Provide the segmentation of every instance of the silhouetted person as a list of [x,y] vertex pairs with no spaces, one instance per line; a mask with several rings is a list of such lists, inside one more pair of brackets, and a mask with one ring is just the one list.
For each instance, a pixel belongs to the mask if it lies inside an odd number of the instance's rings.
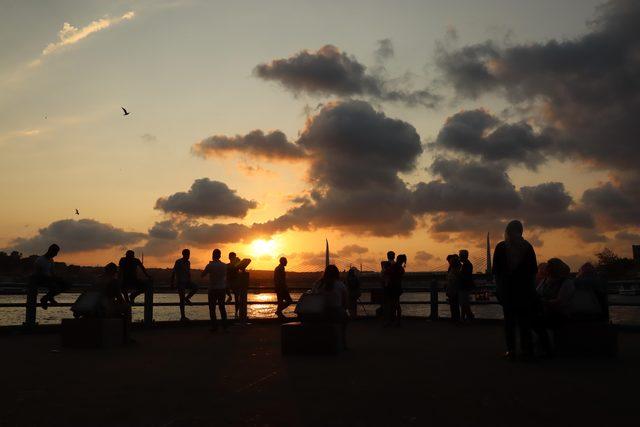
[[205,268],[202,273],[202,278],[209,274],[208,299],[209,311],[212,324],[211,331],[217,331],[218,329],[215,308],[219,309],[223,327],[226,331],[227,323],[227,316],[225,304],[227,268],[227,265],[220,260],[222,252],[218,249],[214,249],[212,253],[212,260]]
[[228,256],[229,260],[227,267],[227,292],[232,292],[235,303],[234,306],[234,310],[235,318],[238,319],[239,315],[240,306],[241,304],[239,300],[240,293],[238,280],[240,259],[235,252],[230,252]]
[[145,292],[148,283],[139,279],[137,275],[137,271],[139,268],[150,282],[151,278],[140,260],[135,257],[135,253],[131,250],[127,250],[124,257],[119,260],[119,274],[123,290],[128,299],[129,303],[133,305],[137,296]]
[[36,288],[43,287],[47,289],[47,292],[40,300],[42,308],[46,310],[50,304],[58,304],[54,297],[69,287],[68,283],[61,278],[56,276],[54,272],[54,259],[60,251],[60,247],[56,244],[51,244],[44,255],[37,258],[34,264],[33,284]]
[[358,275],[358,271],[356,267],[351,267],[348,272],[346,282],[348,293],[348,311],[351,318],[357,318],[357,307],[358,301],[361,295],[360,284],[360,280]]
[[132,341],[129,335],[132,314],[131,307],[127,302],[120,283],[117,277],[118,273],[118,266],[114,263],[110,263],[105,266],[102,274],[95,285],[89,290],[80,295],[74,304],[71,308],[75,317],[104,318],[108,318],[119,317],[123,319],[123,337],[124,343],[128,343]]
[[282,256],[279,260],[279,264],[274,271],[274,284],[277,301],[276,315],[282,320],[286,319],[282,311],[292,303],[292,299],[289,293],[286,280],[286,272],[285,268],[287,264],[287,258]]
[[463,249],[459,251],[459,258],[461,263],[460,272],[460,280],[459,301],[461,313],[461,317],[463,321],[470,321],[475,318],[471,309],[470,300],[470,295],[474,288],[473,271],[473,265],[469,260],[469,254],[467,250]]
[[[170,281],[171,287],[177,287],[180,301],[180,309],[181,321],[185,321],[189,320],[185,314],[185,305],[192,305],[191,298],[198,292],[198,286],[191,280],[190,263],[190,250],[185,248],[182,252],[182,258],[176,260],[172,272]],[[189,293],[185,295],[186,289],[189,289]]]
[[503,308],[507,351],[506,356],[510,359],[514,359],[516,354],[516,329],[520,330],[521,348],[525,358],[530,358],[533,354],[531,327],[537,304],[537,297],[535,287],[535,281],[537,270],[537,262],[535,252],[531,244],[523,238],[523,226],[520,221],[514,220],[507,225],[505,232],[505,240],[497,244],[494,251],[493,266],[493,273],[495,278],[498,298]]
[[384,311],[388,308],[384,306],[389,302],[386,299],[386,289],[390,281],[391,274],[392,268],[395,263],[395,256],[396,256],[394,251],[388,251],[386,260],[381,262],[381,268],[382,290],[383,301],[382,306],[377,309],[377,314],[387,317],[389,315]]
[[385,289],[385,298],[387,302],[385,309],[387,318],[387,326],[401,326],[401,310],[400,297],[402,293],[402,280],[405,270],[407,259],[406,255],[400,254],[394,263],[390,266],[389,281],[387,286]]
[[536,290],[540,298],[540,310],[534,326],[540,341],[540,344],[545,355],[552,355],[552,351],[551,344],[548,332],[548,328],[554,329],[560,327],[568,320],[571,301],[575,292],[575,286],[574,281],[570,276],[570,267],[560,259],[556,258],[550,258],[546,264],[547,277],[538,284]]
[[328,265],[325,269],[323,276],[314,286],[312,292],[324,295],[325,305],[325,311],[324,316],[326,320],[333,322],[340,323],[343,331],[343,345],[345,349],[347,348],[346,339],[346,329],[348,316],[346,311],[347,307],[348,292],[345,284],[340,281],[340,273],[338,269],[335,265]]
[[460,290],[460,285],[461,263],[458,254],[450,254],[446,259],[448,263],[446,293],[449,303],[451,320],[454,322],[460,322],[460,306],[459,302]]

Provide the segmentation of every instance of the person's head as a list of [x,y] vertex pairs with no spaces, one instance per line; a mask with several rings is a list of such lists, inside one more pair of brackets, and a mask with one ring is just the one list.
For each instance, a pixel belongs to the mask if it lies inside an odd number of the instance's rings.
[[284,257],[280,257],[279,262],[280,265],[282,266],[286,266],[288,262],[286,257],[282,256]]
[[536,277],[536,279],[538,282],[548,277],[548,263],[544,262],[543,262],[538,265],[538,267]]
[[548,277],[551,279],[564,279],[570,276],[570,267],[559,258],[552,258],[548,260],[547,265]]
[[348,275],[352,277],[357,275],[358,271],[358,269],[357,268],[352,266],[352,268],[351,266],[348,272]]
[[393,251],[388,251],[387,254],[387,260],[390,261],[394,261],[395,257],[395,252]]
[[237,257],[236,253],[234,252],[230,252],[228,256],[230,261],[235,261]]
[[516,241],[522,238],[523,232],[523,224],[517,220],[513,220],[506,225],[505,232],[505,241],[510,242]]
[[454,269],[452,268],[457,268],[460,263],[460,260],[458,255],[456,254],[449,254],[446,259],[449,265],[449,270]]
[[220,260],[221,256],[221,252],[219,248],[218,250],[217,248],[212,251],[212,260]]
[[577,273],[577,278],[596,277],[597,275],[597,271],[593,264],[589,262],[587,262],[580,267]]
[[104,276],[107,277],[111,278],[116,276],[118,271],[118,268],[116,264],[112,262],[109,262],[104,268]]
[[407,262],[407,257],[405,254],[401,254],[397,256],[396,263],[402,266],[405,266]]
[[182,252],[182,257],[187,260],[190,258],[190,250],[188,249],[183,249]]
[[60,249],[60,248],[57,244],[54,244],[50,245],[46,252],[45,256],[49,258],[54,258],[59,253]]
[[322,279],[323,282],[328,289],[332,288],[334,283],[338,280],[340,275],[339,270],[335,265],[331,264],[326,267]]
[[135,254],[133,250],[127,250],[125,254],[126,258],[134,258]]
[[461,249],[459,252],[459,258],[461,261],[465,261],[468,260],[469,254],[467,250],[465,249]]

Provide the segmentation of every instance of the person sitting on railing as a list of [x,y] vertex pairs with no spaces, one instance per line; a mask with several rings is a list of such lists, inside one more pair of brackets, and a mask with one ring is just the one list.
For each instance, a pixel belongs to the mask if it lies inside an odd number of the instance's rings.
[[[185,314],[185,305],[192,305],[191,298],[198,292],[198,285],[191,280],[190,267],[190,249],[183,249],[182,254],[182,258],[176,260],[171,275],[170,284],[172,288],[177,286],[179,298],[181,321],[189,321]],[[189,289],[189,293],[185,295],[186,289]]]
[[147,286],[149,286],[148,282],[140,280],[137,276],[137,271],[139,268],[150,282],[152,279],[139,259],[135,257],[135,254],[133,250],[127,250],[125,256],[119,260],[119,277],[121,281],[123,290],[127,298],[129,303],[133,305],[137,296],[145,292]]
[[330,321],[342,324],[343,334],[343,345],[346,350],[347,347],[346,342],[347,310],[347,304],[348,294],[346,286],[340,279],[340,273],[338,269],[335,265],[328,265],[325,269],[324,273],[321,279],[315,283],[312,289],[313,293],[324,295],[324,319]]
[[38,287],[46,287],[48,291],[40,300],[42,308],[46,311],[50,304],[58,304],[54,297],[68,288],[69,284],[61,278],[56,276],[54,272],[54,259],[60,251],[60,247],[56,244],[51,244],[44,255],[37,258],[34,265],[34,273],[32,277],[32,284],[36,289],[36,293]]

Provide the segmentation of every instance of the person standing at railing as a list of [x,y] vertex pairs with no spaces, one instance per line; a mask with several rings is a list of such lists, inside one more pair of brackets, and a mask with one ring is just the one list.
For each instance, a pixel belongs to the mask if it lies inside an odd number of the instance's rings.
[[461,263],[457,254],[449,254],[446,259],[449,265],[447,272],[447,278],[446,293],[448,300],[450,309],[451,321],[458,323],[460,320],[460,306],[459,302],[460,290],[460,279]]
[[280,257],[279,264],[274,271],[274,284],[277,301],[276,315],[281,320],[285,320],[286,318],[283,313],[283,310],[293,303],[286,282],[286,272],[285,268],[287,265],[287,257]]
[[[152,279],[143,265],[140,259],[136,258],[133,250],[127,250],[124,257],[119,260],[119,278],[122,284],[123,290],[127,296],[129,304],[133,305],[136,297],[145,292],[146,289]],[[137,273],[138,268],[141,270],[148,280],[148,282],[143,281],[138,278]]]
[[209,311],[212,324],[211,331],[214,332],[218,330],[217,318],[215,310],[217,305],[220,312],[223,330],[227,329],[227,316],[225,304],[225,298],[227,287],[226,279],[227,275],[227,264],[221,261],[221,251],[215,248],[212,253],[212,259],[202,272],[201,277],[209,275],[208,298]]
[[[190,269],[190,250],[185,248],[182,252],[182,258],[176,260],[172,272],[170,282],[172,288],[177,286],[180,302],[180,309],[181,321],[189,321],[185,314],[185,305],[192,305],[191,298],[198,292],[198,286],[191,280]],[[186,289],[189,289],[189,293],[185,295]]]
[[238,280],[240,259],[235,252],[230,252],[228,256],[229,260],[227,264],[227,293],[232,292],[235,303],[234,308],[235,319],[239,319],[239,312],[241,308],[240,293]]
[[397,257],[395,262],[391,265],[388,285],[385,289],[385,298],[388,303],[385,309],[387,316],[387,321],[386,326],[392,326],[401,327],[401,317],[402,313],[400,301],[400,297],[403,291],[402,288],[402,279],[404,275],[407,258],[404,254],[397,255]]
[[495,278],[498,300],[503,307],[506,345],[507,349],[505,356],[511,360],[516,358],[516,329],[520,331],[521,349],[526,360],[533,357],[532,327],[538,300],[535,287],[537,268],[536,255],[532,245],[523,238],[523,226],[520,221],[514,220],[509,223],[505,230],[505,239],[497,245],[494,251],[493,266],[493,273]]
[[47,292],[40,300],[42,308],[46,311],[50,304],[58,304],[54,297],[69,287],[68,283],[61,278],[56,276],[54,272],[54,259],[60,251],[60,247],[56,244],[51,244],[44,255],[37,258],[34,265],[34,273],[32,278],[36,293],[38,287],[43,287],[47,288]]
[[358,271],[356,267],[351,267],[348,272],[346,282],[348,293],[348,311],[351,318],[357,318],[357,307],[358,301],[361,295],[360,284],[360,280],[358,275]]
[[459,301],[462,321],[471,321],[475,319],[470,304],[470,295],[474,288],[473,271],[473,265],[469,259],[469,254],[467,250],[464,249],[460,250],[458,255],[461,263],[460,272],[460,280]]

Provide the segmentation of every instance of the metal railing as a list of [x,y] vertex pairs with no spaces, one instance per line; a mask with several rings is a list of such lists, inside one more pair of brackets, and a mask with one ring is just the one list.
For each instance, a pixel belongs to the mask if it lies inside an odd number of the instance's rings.
[[[0,302],[0,308],[25,308],[25,319],[23,326],[30,328],[37,326],[37,308],[42,306],[37,299],[39,289],[24,283],[10,283],[10,290],[5,289],[2,295],[26,295],[26,302]],[[444,289],[437,280],[433,280],[426,286],[415,286],[403,288],[403,293],[429,293],[429,300],[401,301],[401,305],[424,305],[429,307],[430,313],[427,318],[434,321],[440,319],[439,312],[439,305],[448,304],[448,300],[442,300],[439,295]],[[163,285],[155,288],[150,284],[145,290],[143,303],[134,303],[131,307],[143,307],[143,324],[148,326],[154,324],[154,307],[177,307],[181,304],[177,301],[171,302],[154,302],[154,294],[160,293],[176,292]],[[374,294],[381,291],[381,287],[369,287],[361,289],[362,293],[371,292],[372,297],[370,301],[358,301],[358,304],[370,306],[370,305],[381,306],[381,300],[374,298]],[[628,302],[618,301],[614,302],[608,301],[608,306],[627,307],[640,307],[640,301],[636,302],[632,301]],[[496,299],[470,301],[470,305],[500,305]],[[474,293],[487,292],[494,295],[494,285],[482,285],[475,288]],[[274,292],[271,288],[257,287],[248,287],[248,293],[258,294],[268,292]],[[266,301],[246,301],[246,305],[275,305],[279,303],[274,300]],[[290,287],[289,292],[294,293],[301,293],[309,290],[309,287]],[[51,307],[71,307],[74,303],[57,303]],[[197,306],[207,306],[208,302],[194,302],[190,305]],[[619,282],[626,285],[637,285],[637,282]],[[86,290],[88,286],[83,286],[75,290],[79,292]],[[228,305],[236,305],[236,300],[224,303]]]

